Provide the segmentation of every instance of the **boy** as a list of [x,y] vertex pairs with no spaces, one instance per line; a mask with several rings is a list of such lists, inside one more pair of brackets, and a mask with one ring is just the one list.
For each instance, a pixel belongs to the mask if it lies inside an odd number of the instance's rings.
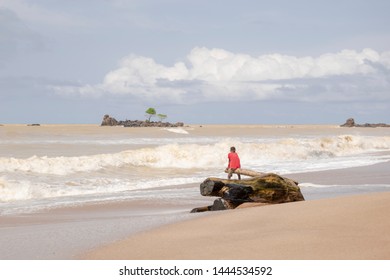
[[[230,153],[228,155],[228,161],[229,159],[227,170],[228,168],[228,179],[230,180],[232,176],[233,172],[234,172],[241,167],[240,163],[240,159],[236,151],[235,147],[231,147],[230,149]],[[238,170],[237,176],[238,174],[238,179],[241,180],[241,177]]]

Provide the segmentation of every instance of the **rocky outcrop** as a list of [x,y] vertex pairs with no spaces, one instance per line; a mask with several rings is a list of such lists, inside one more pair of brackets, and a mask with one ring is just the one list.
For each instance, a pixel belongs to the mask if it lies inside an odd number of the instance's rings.
[[348,118],[345,123],[339,126],[344,127],[373,127],[371,128],[380,127],[390,127],[390,124],[380,123],[376,123],[372,124],[368,123],[362,124],[356,124],[354,119],[352,118]]
[[104,115],[101,125],[102,126],[114,126],[118,125],[118,122],[115,118],[111,117],[107,114],[105,115]]
[[347,119],[345,123],[339,126],[344,127],[353,127],[355,126],[355,122],[353,118],[348,118],[350,119]]
[[273,204],[299,201],[303,201],[304,199],[297,182],[273,173],[269,173],[262,176],[241,180],[228,180],[217,178],[207,178],[200,186],[200,193],[204,196],[215,196],[220,198],[215,200],[213,205],[196,208],[191,211],[192,213],[197,212],[233,209],[244,203],[262,203]]
[[180,122],[173,124],[174,123],[164,122],[143,121],[135,120],[136,121],[131,120],[127,120],[125,121],[121,121],[117,124],[120,125],[121,125],[125,127],[179,127],[184,126],[184,123]]
[[111,117],[107,114],[103,116],[103,120],[101,124],[101,126],[114,126],[135,127],[180,127],[184,126],[184,123],[180,122],[174,123],[164,122],[158,121],[160,122],[147,121],[133,120],[117,121],[115,118]]

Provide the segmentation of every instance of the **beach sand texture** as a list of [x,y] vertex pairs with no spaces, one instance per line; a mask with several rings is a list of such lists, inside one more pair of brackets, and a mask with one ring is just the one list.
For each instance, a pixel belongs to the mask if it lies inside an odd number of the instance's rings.
[[365,195],[358,195],[328,199],[292,203],[226,211],[212,214],[208,216],[167,226],[141,234],[96,250],[82,257],[88,259],[326,259],[390,259],[390,218],[390,192]]

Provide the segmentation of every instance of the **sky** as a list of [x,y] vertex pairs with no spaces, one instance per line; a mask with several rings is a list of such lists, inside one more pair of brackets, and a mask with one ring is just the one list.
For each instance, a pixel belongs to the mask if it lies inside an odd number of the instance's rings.
[[145,120],[145,110],[152,106],[158,113],[168,115],[166,121],[190,124],[343,124],[347,118],[353,117],[357,123],[390,122],[390,0],[330,0],[322,1],[300,0],[238,0],[199,0],[195,1],[169,0],[0,0],[0,123],[100,123],[104,115],[108,114],[118,120],[133,119]]

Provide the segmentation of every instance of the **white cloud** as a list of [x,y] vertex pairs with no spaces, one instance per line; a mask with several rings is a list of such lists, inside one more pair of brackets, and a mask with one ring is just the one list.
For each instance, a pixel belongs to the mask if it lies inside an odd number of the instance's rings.
[[203,101],[234,100],[259,100],[281,98],[304,100],[316,99],[339,100],[340,94],[349,96],[355,99],[364,98],[366,94],[362,90],[371,91],[377,97],[387,93],[390,88],[388,75],[380,72],[380,68],[390,71],[390,52],[379,53],[371,49],[365,49],[360,52],[353,50],[344,50],[338,53],[328,53],[315,57],[298,57],[279,54],[269,54],[255,57],[245,54],[237,54],[221,49],[212,49],[196,47],[188,55],[186,61],[180,61],[169,67],[156,62],[151,58],[139,56],[132,54],[122,59],[118,68],[106,74],[101,84],[81,87],[56,88],[57,92],[87,95],[101,95],[105,94],[120,95],[130,95],[141,99],[166,101],[180,103],[191,103]]

